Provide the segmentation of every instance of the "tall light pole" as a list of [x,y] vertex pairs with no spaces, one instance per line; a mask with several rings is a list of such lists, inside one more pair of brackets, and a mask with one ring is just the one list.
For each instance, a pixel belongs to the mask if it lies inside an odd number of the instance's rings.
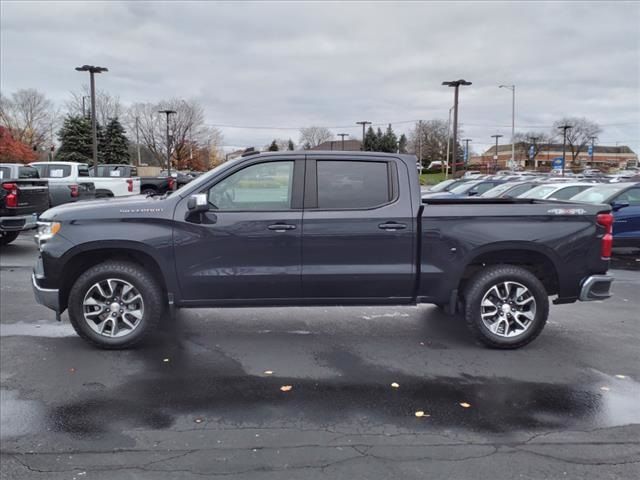
[[169,119],[170,115],[178,113],[176,111],[168,109],[164,109],[166,110],[161,110],[157,113],[162,113],[166,114],[166,132],[167,154],[167,176],[171,178],[171,163],[170,158],[171,154],[170,149],[170,142],[169,123]]
[[498,149],[499,139],[504,135],[499,134],[495,134],[490,137],[495,138],[495,144],[496,142],[495,149],[495,154],[493,159],[494,161],[494,174],[496,170],[497,172],[498,153]]
[[82,106],[83,118],[86,118],[86,114],[85,99],[91,98],[88,96],[82,96]]
[[593,169],[594,162],[593,161],[595,150],[595,139],[598,137],[594,136],[592,136],[590,137],[591,141],[591,147],[590,164]]
[[465,166],[464,165],[465,170],[466,170],[468,162],[469,162],[469,142],[471,142],[473,140],[468,138],[461,141],[465,142]]
[[96,112],[95,89],[95,81],[94,74],[99,73],[108,72],[108,68],[89,65],[82,65],[84,66],[74,68],[77,71],[86,72],[88,71],[90,75],[90,85],[91,107],[91,118],[92,134],[93,166],[97,168],[98,162],[98,154],[97,133]]
[[515,164],[515,99],[516,85],[500,85],[499,88],[506,88],[512,91],[512,132],[511,136],[512,150],[511,165],[511,169],[513,169]]
[[459,85],[467,86],[473,83],[462,79],[454,81],[448,81],[442,82],[442,85],[456,88],[455,89],[454,94],[454,109],[453,132],[453,155],[452,176],[455,176],[456,168],[457,146],[457,135],[458,113],[458,99]]
[[567,130],[573,128],[571,125],[565,125],[567,124],[558,127],[558,129],[563,129],[563,138],[562,165],[562,175],[564,178],[565,174],[566,152],[566,142]]
[[453,105],[449,110],[447,128],[447,137],[446,156],[446,160],[443,166],[445,169],[445,179],[448,179],[449,169],[449,161],[451,141],[451,114],[454,108]]
[[345,147],[344,143],[345,139],[344,141],[345,136],[349,136],[349,134],[345,133],[339,133],[336,135],[341,137],[341,150],[344,151]]
[[359,121],[355,123],[361,125],[362,125],[362,141],[361,150],[364,151],[365,149],[365,133],[366,125],[370,125],[373,123],[369,121]]

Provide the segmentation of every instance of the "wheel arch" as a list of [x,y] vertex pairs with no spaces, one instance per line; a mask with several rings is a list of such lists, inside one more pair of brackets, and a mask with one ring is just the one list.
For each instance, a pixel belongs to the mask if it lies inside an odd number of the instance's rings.
[[149,249],[134,242],[126,242],[125,244],[99,245],[91,245],[78,249],[74,249],[68,253],[63,268],[64,273],[59,289],[60,312],[64,311],[68,305],[69,293],[78,276],[91,267],[110,260],[127,261],[138,265],[148,270],[157,281],[162,289],[164,299],[169,297],[170,287],[166,281],[166,276],[159,260],[149,253]]
[[457,288],[458,292],[463,292],[467,281],[484,267],[491,265],[514,265],[526,268],[541,281],[549,295],[558,293],[560,286],[559,263],[553,251],[543,246],[533,245],[529,243],[518,243],[504,243],[492,244],[474,251],[468,256],[458,280]]

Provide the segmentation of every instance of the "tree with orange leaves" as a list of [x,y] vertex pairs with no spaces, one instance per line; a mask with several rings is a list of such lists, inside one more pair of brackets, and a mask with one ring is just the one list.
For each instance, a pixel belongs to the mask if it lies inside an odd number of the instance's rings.
[[28,163],[36,160],[37,156],[35,152],[25,144],[13,138],[13,137],[7,128],[3,126],[0,126],[0,162],[9,163]]

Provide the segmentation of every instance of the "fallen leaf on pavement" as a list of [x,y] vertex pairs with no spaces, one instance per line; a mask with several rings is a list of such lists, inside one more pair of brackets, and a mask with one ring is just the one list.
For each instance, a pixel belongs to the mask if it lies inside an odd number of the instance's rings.
[[391,382],[391,387],[394,388],[399,388],[400,385],[398,383],[394,382],[392,384]]
[[625,379],[628,378],[624,375],[616,374],[615,377],[619,379]]
[[470,408],[471,406],[472,405],[466,402],[461,402],[459,405],[464,408]]
[[267,375],[272,375],[273,373],[273,371],[269,370],[264,371],[264,374]]
[[76,369],[72,367],[70,369],[69,367],[69,372],[71,373],[75,373]]
[[420,410],[418,411],[416,411],[414,415],[419,418],[424,417],[430,417],[430,415],[425,413],[424,411]]
[[164,362],[166,363],[170,361],[170,359],[168,358],[164,358],[163,361]]
[[284,392],[288,392],[288,391],[292,390],[292,386],[290,385],[285,385],[280,387],[280,390]]
[[601,387],[600,386],[600,390],[605,391],[610,391],[610,388],[605,386]]
[[203,420],[201,418],[197,418],[193,421],[196,423],[202,423]]

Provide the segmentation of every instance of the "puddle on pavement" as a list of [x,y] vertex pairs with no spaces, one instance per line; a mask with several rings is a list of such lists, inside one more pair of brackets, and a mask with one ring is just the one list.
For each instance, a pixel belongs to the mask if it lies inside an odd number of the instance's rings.
[[15,437],[40,432],[47,423],[45,410],[43,405],[39,401],[21,399],[18,391],[4,389],[0,389],[0,438]]
[[[246,427],[265,426],[333,425],[356,422],[365,430],[371,425],[389,424],[410,430],[449,429],[491,433],[504,433],[521,431],[583,429],[640,423],[640,409],[636,400],[640,395],[640,385],[631,378],[620,379],[595,372],[585,373],[580,384],[567,384],[528,382],[504,378],[467,376],[426,378],[382,370],[380,366],[366,365],[350,352],[333,352],[321,359],[342,373],[332,378],[284,378],[277,375],[261,376],[247,375],[239,363],[219,352],[209,351],[207,355],[190,356],[188,352],[180,349],[173,351],[167,363],[156,357],[143,376],[131,377],[117,388],[85,392],[73,401],[48,409],[47,424],[52,430],[80,437],[90,437],[134,428],[169,429],[181,416],[191,416]],[[414,413],[423,410],[429,417],[416,419]],[[279,390],[282,385],[291,385],[292,389],[286,393]],[[391,388],[391,382],[397,382],[400,388]],[[461,403],[471,404],[465,409]]]

